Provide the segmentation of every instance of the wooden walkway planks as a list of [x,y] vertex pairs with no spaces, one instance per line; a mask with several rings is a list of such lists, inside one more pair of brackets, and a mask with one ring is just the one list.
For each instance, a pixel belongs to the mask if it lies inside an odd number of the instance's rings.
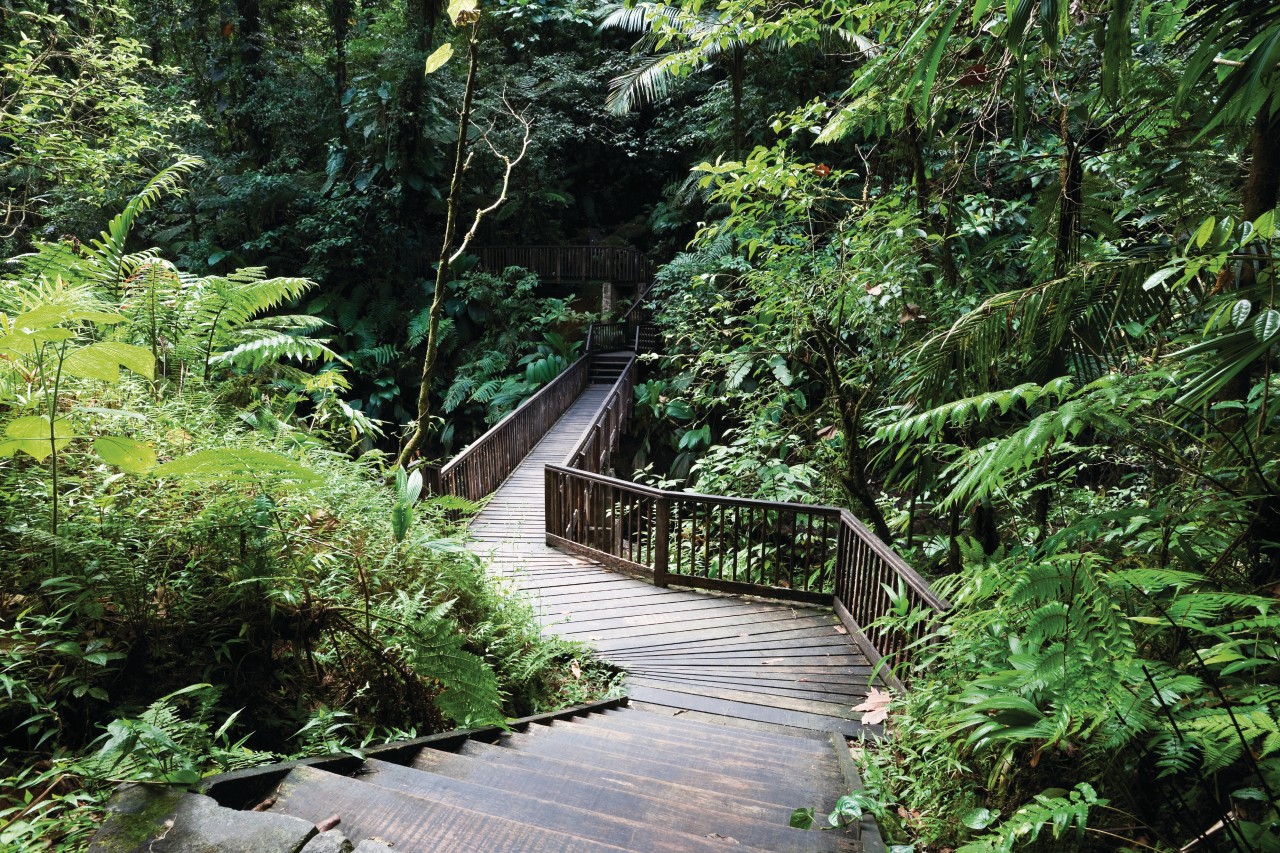
[[586,642],[612,663],[628,671],[630,696],[654,710],[695,715],[700,719],[731,718],[752,724],[857,735],[865,731],[852,709],[868,692],[872,667],[829,609],[658,587],[608,570],[588,560],[558,551],[545,545],[544,502],[544,464],[561,463],[588,426],[610,387],[597,384],[589,386],[490,500],[471,525],[472,550],[491,561],[491,570],[531,596],[546,632]]

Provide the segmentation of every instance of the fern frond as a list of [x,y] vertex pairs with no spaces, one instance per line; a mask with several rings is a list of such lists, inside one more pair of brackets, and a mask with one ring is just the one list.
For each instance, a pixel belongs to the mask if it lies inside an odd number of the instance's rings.
[[269,363],[285,360],[301,362],[342,360],[340,356],[320,340],[301,336],[296,336],[269,329],[242,329],[237,332],[242,342],[213,356],[210,360],[211,364],[249,369],[258,369]]
[[436,700],[440,712],[464,728],[504,723],[497,679],[492,668],[481,658],[463,649],[464,639],[455,622],[448,615],[454,602],[449,601],[434,607],[412,623],[411,635],[413,645],[408,650],[411,662],[420,674],[439,683],[442,689]]
[[144,188],[127,203],[122,211],[113,218],[99,238],[91,241],[93,252],[91,263],[97,282],[114,287],[125,279],[125,246],[137,218],[164,197],[178,192],[181,180],[188,174],[205,164],[197,157],[184,156],[151,179]]

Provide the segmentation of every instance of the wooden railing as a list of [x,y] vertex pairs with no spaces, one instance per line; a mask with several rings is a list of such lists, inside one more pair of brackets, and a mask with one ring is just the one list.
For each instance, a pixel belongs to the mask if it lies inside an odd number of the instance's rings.
[[623,323],[597,323],[590,326],[586,340],[586,351],[590,353],[619,351],[629,349],[632,343],[627,324]]
[[599,474],[611,470],[612,454],[618,449],[634,408],[634,391],[637,375],[636,359],[633,355],[597,410],[592,423],[566,458],[566,464],[572,468]]
[[442,466],[431,465],[423,466],[424,479],[429,490],[437,494],[451,494],[475,501],[488,495],[498,488],[589,384],[590,356],[583,356],[456,456]]
[[496,273],[512,266],[522,267],[536,273],[541,279],[559,282],[607,281],[617,284],[644,284],[652,279],[653,265],[644,254],[636,250],[624,247],[579,245],[575,246],[490,246],[477,249],[481,268]]
[[[848,511],[830,506],[775,502],[663,490],[607,476],[633,408],[636,365],[633,357],[579,442],[561,465],[545,466],[546,542],[625,572],[651,578],[658,587],[668,584],[832,605],[848,631],[873,661],[897,655],[937,627],[927,613],[942,614],[950,606],[885,543]],[[889,614],[914,615],[893,631],[872,624]]]
[[642,323],[635,326],[632,344],[632,350],[638,354],[656,352],[660,350],[661,341],[657,325]]

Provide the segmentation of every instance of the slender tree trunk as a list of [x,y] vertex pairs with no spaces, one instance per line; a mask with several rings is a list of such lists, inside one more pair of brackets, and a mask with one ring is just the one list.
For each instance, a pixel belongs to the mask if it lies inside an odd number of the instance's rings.
[[400,217],[402,222],[418,227],[422,220],[427,198],[424,186],[415,187],[409,179],[415,173],[422,140],[426,90],[423,66],[432,43],[434,29],[442,5],[441,0],[406,0],[406,18],[411,37],[405,80],[399,101],[398,116],[390,145],[394,146],[396,165],[401,177],[401,198]]
[[332,0],[331,11],[334,46],[334,88],[338,138],[345,149],[347,142],[346,112],[344,102],[345,93],[348,87],[348,71],[347,46],[353,9],[352,0]]
[[[1280,116],[1271,116],[1268,105],[1264,105],[1255,118],[1249,149],[1249,170],[1243,192],[1242,214],[1245,220],[1253,221],[1265,213],[1276,208],[1280,200]],[[1280,530],[1280,499],[1270,496],[1259,499],[1257,504],[1250,537],[1257,567],[1254,580],[1260,585],[1270,585],[1280,578],[1280,547],[1263,543],[1276,540],[1275,530]],[[1245,369],[1232,383],[1226,396],[1240,400],[1247,399],[1253,384],[1255,373],[1254,369]],[[1252,287],[1257,280],[1258,268],[1267,261],[1241,261],[1240,283],[1243,288]],[[1249,426],[1242,422],[1237,428],[1246,430]]]
[[[913,109],[909,105],[906,110],[906,131],[905,136],[912,173],[917,211],[922,224],[928,226],[940,237],[936,257],[928,241],[922,241],[920,249],[922,260],[928,266],[936,265],[942,270],[945,280],[953,287],[958,280],[958,269],[949,242],[946,225],[931,212],[930,196],[924,152],[925,130],[919,123]],[[935,276],[927,269],[922,272],[926,283],[932,288],[935,282]]]
[[744,139],[743,120],[743,95],[745,70],[744,49],[740,43],[733,47],[731,70],[730,68],[732,99],[732,144],[733,158],[740,161],[743,156]]
[[1061,107],[1059,128],[1060,140],[1065,148],[1060,166],[1060,191],[1054,265],[1054,274],[1056,278],[1064,276],[1078,254],[1080,217],[1083,204],[1083,174],[1080,149],[1069,129],[1069,108],[1065,104]]
[[867,477],[867,460],[862,438],[861,409],[863,401],[871,395],[868,388],[856,399],[847,395],[839,371],[835,329],[829,333],[815,323],[814,330],[822,348],[823,367],[827,376],[828,394],[838,412],[845,446],[844,470],[839,477],[846,490],[862,507],[862,513],[879,537],[887,543],[892,542],[892,533],[879,506]]
[[430,394],[438,356],[440,323],[443,313],[445,298],[445,286],[449,276],[449,259],[456,234],[462,181],[465,169],[478,59],[478,23],[471,25],[468,40],[468,58],[469,64],[459,122],[455,153],[455,160],[447,203],[446,222],[440,250],[433,295],[430,309],[427,340],[416,410],[417,414],[416,424],[398,456],[397,464],[405,468],[420,450],[424,439],[431,410]]
[[239,69],[239,87],[241,91],[237,108],[236,129],[241,150],[251,155],[259,163],[266,161],[270,155],[268,141],[250,106],[255,102],[256,89],[263,78],[262,63],[263,28],[261,0],[235,0],[238,31],[237,45]]

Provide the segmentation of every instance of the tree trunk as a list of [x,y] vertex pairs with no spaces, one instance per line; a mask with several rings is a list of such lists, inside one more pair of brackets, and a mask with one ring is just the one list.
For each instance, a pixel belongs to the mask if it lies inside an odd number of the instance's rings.
[[732,98],[732,150],[734,159],[740,161],[743,156],[743,96],[745,65],[743,48],[741,44],[736,44],[733,49],[730,73]]
[[265,162],[270,156],[268,141],[250,107],[256,100],[256,90],[263,77],[261,61],[263,37],[261,0],[235,0],[238,36],[236,46],[238,57],[240,94],[237,101],[235,127],[239,151],[250,154],[257,163]]
[[411,40],[404,82],[399,100],[398,116],[390,145],[394,146],[396,164],[401,178],[401,199],[400,214],[401,222],[418,227],[422,221],[427,201],[425,186],[421,181],[409,181],[415,172],[422,141],[425,104],[425,78],[423,67],[432,43],[433,33],[442,5],[440,0],[406,0],[406,21]]
[[348,84],[347,46],[353,9],[351,0],[332,0],[331,9],[331,19],[334,42],[334,88],[338,138],[345,149],[347,143],[346,113],[344,103],[344,99]]
[[[1275,209],[1280,199],[1280,116],[1272,116],[1268,105],[1264,105],[1255,118],[1249,149],[1249,170],[1243,192],[1243,218],[1252,222],[1268,211]],[[1280,578],[1280,546],[1264,544],[1276,539],[1275,531],[1280,529],[1280,498],[1269,496],[1258,500],[1250,534],[1256,565],[1254,580],[1261,586],[1273,584]],[[1246,369],[1236,378],[1228,390],[1229,398],[1245,400],[1252,389],[1254,370]],[[1242,262],[1240,281],[1242,287],[1250,287],[1257,281],[1258,265],[1265,263],[1261,259],[1255,262]],[[1249,425],[1242,423],[1239,428],[1247,429]]]
[[1060,168],[1060,191],[1054,265],[1054,277],[1059,278],[1065,275],[1070,265],[1078,256],[1080,216],[1083,204],[1083,175],[1080,148],[1070,132],[1068,108],[1065,104],[1061,106],[1059,131],[1064,150]]
[[[937,265],[942,271],[946,281],[953,287],[958,280],[958,270],[950,245],[945,224],[932,214],[930,208],[930,197],[924,153],[924,138],[925,130],[919,123],[912,108],[908,105],[905,116],[906,126],[905,138],[908,149],[918,215],[922,225],[927,226],[940,237],[936,259],[928,241],[922,241],[920,250],[923,263],[929,266]],[[935,276],[927,268],[921,272],[925,282],[931,289],[935,283]]]
[[478,22],[471,25],[468,40],[468,55],[469,65],[459,122],[454,165],[447,202],[446,224],[442,240],[429,316],[428,333],[417,403],[416,424],[398,455],[397,464],[406,468],[420,450],[424,439],[431,410],[430,394],[438,357],[439,329],[445,302],[445,286],[449,276],[449,260],[457,228],[459,199],[465,167],[478,61]]

